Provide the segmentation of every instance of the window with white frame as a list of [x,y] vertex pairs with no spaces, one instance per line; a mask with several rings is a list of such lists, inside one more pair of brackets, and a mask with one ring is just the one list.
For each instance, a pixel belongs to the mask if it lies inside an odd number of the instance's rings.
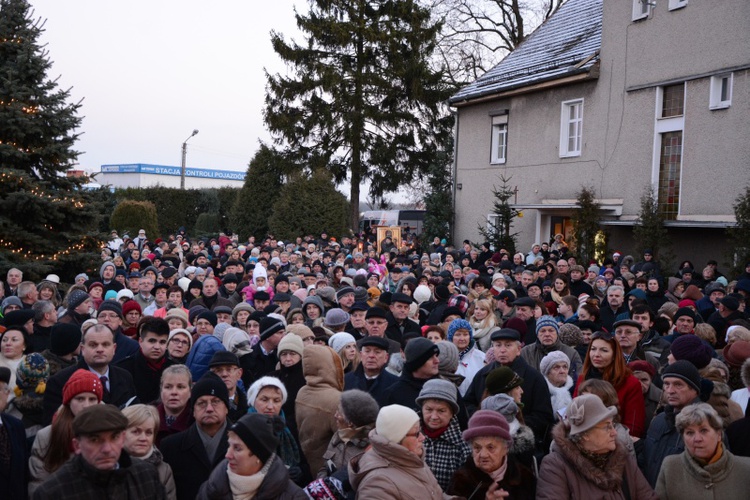
[[491,158],[490,159],[490,164],[503,164],[506,162],[507,144],[507,128],[508,116],[507,114],[492,116]]
[[653,3],[653,0],[633,0],[632,19],[634,21],[644,19],[650,15]]
[[669,0],[668,10],[676,10],[684,7],[688,4],[688,0]]
[[732,97],[733,73],[712,76],[710,80],[710,109],[714,110],[727,108],[731,106]]
[[562,103],[561,116],[560,143],[560,157],[581,156],[582,140],[583,110],[584,99],[578,99],[576,100],[566,101]]
[[658,209],[666,220],[675,220],[679,217],[682,168],[683,133],[685,125],[685,83],[680,83],[657,88],[657,109],[655,125],[654,152],[652,181],[656,188]]

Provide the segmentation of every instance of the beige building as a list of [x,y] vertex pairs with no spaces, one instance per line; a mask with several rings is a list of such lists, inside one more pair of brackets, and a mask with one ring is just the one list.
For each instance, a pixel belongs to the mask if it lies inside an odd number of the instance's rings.
[[633,252],[632,227],[640,209],[640,199],[650,184],[657,192],[678,259],[691,259],[701,267],[709,257],[725,261],[725,228],[734,223],[732,203],[750,182],[750,2],[746,0],[570,0],[520,46],[486,74],[449,99],[457,114],[455,192],[456,215],[455,238],[479,240],[478,225],[486,222],[493,203],[492,186],[500,186],[500,176],[510,177],[510,187],[518,187],[514,205],[524,211],[513,229],[519,231],[519,250],[528,252],[534,242],[548,240],[559,231],[569,236],[576,195],[583,186],[593,187],[603,210],[602,226],[609,237],[609,247],[628,253]]

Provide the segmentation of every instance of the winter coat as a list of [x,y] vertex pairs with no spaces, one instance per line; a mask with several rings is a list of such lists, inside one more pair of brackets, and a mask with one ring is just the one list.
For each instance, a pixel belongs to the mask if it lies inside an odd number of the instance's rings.
[[267,375],[277,378],[282,381],[287,391],[287,401],[283,404],[282,409],[286,418],[287,426],[298,441],[299,441],[296,419],[296,409],[295,404],[297,396],[301,388],[305,386],[306,382],[303,371],[303,366],[301,361],[290,367],[280,366],[278,370],[270,373]]
[[344,390],[359,389],[369,393],[381,407],[387,405],[388,388],[398,381],[398,377],[390,373],[383,368],[379,374],[368,387],[368,381],[365,375],[363,366],[361,362],[355,370],[345,375],[345,385]]
[[135,354],[117,363],[117,366],[126,370],[132,375],[137,395],[140,401],[145,404],[150,404],[156,401],[160,398],[160,387],[161,375],[166,368],[174,364],[171,360],[165,358],[161,367],[157,371],[149,365],[147,360],[140,350]]
[[746,439],[750,432],[750,418],[745,417],[730,424],[725,431],[726,439],[730,448],[735,455],[745,457],[750,457],[750,439]]
[[399,325],[397,321],[391,312],[388,312],[386,316],[388,321],[388,325],[385,331],[385,336],[390,339],[395,341],[401,343],[404,335],[408,333],[415,333],[421,336],[421,329],[418,323],[407,318]]
[[[51,425],[41,429],[36,435],[32,447],[28,463],[29,463],[30,480],[28,485],[29,497],[33,495],[34,491],[49,478],[51,474],[46,469],[44,463],[44,459],[49,449],[51,433]],[[75,455],[71,452],[71,457]]]
[[[546,380],[539,372],[528,365],[524,359],[519,356],[507,366],[523,379],[521,401],[523,405],[523,415],[525,424],[531,428],[539,444],[545,441],[554,423],[551,399]],[[464,399],[470,415],[479,408],[485,389],[485,380],[488,372],[503,365],[495,361],[478,371]]]
[[176,500],[176,486],[174,480],[173,473],[170,466],[164,462],[161,452],[156,448],[154,448],[152,453],[148,458],[142,459],[134,457],[130,457],[134,460],[141,460],[152,465],[156,468],[160,482],[165,487],[166,499],[169,500]]
[[427,381],[427,379],[419,379],[414,377],[411,372],[404,370],[394,384],[388,388],[388,395],[386,398],[386,405],[397,404],[411,408],[417,412],[421,406],[416,403],[416,399]]
[[317,473],[317,478],[325,478],[337,470],[346,469],[351,459],[365,452],[370,445],[369,434],[374,427],[374,424],[351,429],[341,429],[334,434],[323,457],[324,465]]
[[344,387],[344,375],[340,356],[332,349],[326,346],[313,345],[305,347],[302,360],[304,374],[307,384],[299,390],[296,401],[296,421],[299,432],[302,451],[309,462],[311,471],[319,471],[324,464],[323,456],[331,439],[338,428],[334,416],[339,406],[341,394]]
[[485,353],[479,350],[476,344],[459,360],[459,364],[456,373],[464,377],[463,381],[458,388],[461,395],[463,396],[469,388],[476,373],[485,366]]
[[267,375],[276,370],[276,366],[278,362],[278,350],[276,349],[268,353],[264,353],[260,343],[254,346],[251,352],[240,357],[240,363],[243,370],[242,381],[245,387],[249,388],[253,382],[263,376]]
[[390,442],[377,434],[374,429],[370,434],[372,448],[363,454],[356,457],[349,463],[349,479],[356,493],[356,498],[366,500],[435,500],[452,498],[444,494],[433,474],[423,460],[399,444]]
[[49,363],[50,370],[49,377],[53,376],[60,371],[77,363],[77,359],[75,356],[70,360],[66,360],[57,355],[53,353],[48,349],[41,353]]
[[[423,445],[424,452],[423,457],[424,461],[430,469],[443,490],[446,490],[457,469],[462,466],[471,455],[471,450],[469,444],[463,440],[457,417],[454,415],[445,431],[439,436],[435,438],[429,437],[426,433]],[[423,434],[425,426],[422,420]]]
[[29,477],[27,466],[28,458],[26,438],[24,427],[21,421],[12,416],[6,414],[2,414],[2,422],[3,430],[7,433],[10,446],[10,450],[9,463],[7,467],[0,464],[0,498],[15,499],[23,499],[27,498],[27,485]]
[[521,356],[530,366],[539,372],[541,361],[548,353],[555,351],[559,351],[565,354],[570,361],[570,367],[569,372],[572,378],[576,378],[581,371],[583,363],[579,354],[575,349],[562,343],[559,338],[554,344],[548,347],[543,346],[538,340],[532,344],[523,347],[521,351]]
[[662,390],[652,383],[649,388],[648,392],[644,396],[645,424],[646,432],[650,427],[651,423],[656,414],[656,411],[661,401],[662,394]]
[[124,335],[121,328],[118,328],[115,335],[116,350],[111,363],[116,364],[128,357],[133,355],[140,351],[140,347],[138,342]]
[[[621,423],[630,430],[630,434],[637,437],[641,437],[645,435],[645,406],[642,388],[639,380],[633,375],[629,375],[621,386],[615,388],[617,392],[619,405],[619,414]],[[574,396],[578,396],[578,388],[584,380],[582,374],[578,379]],[[592,369],[589,373],[588,378],[597,378]]]
[[213,335],[200,335],[189,352],[185,364],[190,370],[193,381],[198,381],[205,373],[209,371],[209,364],[212,357],[217,352],[226,350],[220,340]]
[[123,450],[120,456],[118,469],[110,471],[99,471],[84,461],[81,455],[77,455],[67,462],[50,477],[46,482],[37,488],[33,496],[33,500],[100,500],[104,499],[119,500],[137,499],[142,500],[162,500],[166,499],[165,489],[159,478],[157,471],[154,467],[142,461],[134,460]]
[[588,499],[635,499],[639,500],[650,499],[658,500],[658,496],[651,488],[638,467],[634,456],[630,454],[620,441],[616,441],[616,449],[608,459],[605,468],[600,468],[582,454],[578,446],[571,441],[565,424],[561,422],[556,425],[552,432],[553,442],[550,452],[543,460],[538,480],[537,491],[537,500]]
[[[645,439],[645,453],[646,461],[644,473],[649,483],[655,486],[656,482],[662,463],[667,456],[679,454],[684,451],[684,444],[681,433],[677,429],[675,425],[676,414],[673,407],[666,406],[665,411],[656,416],[652,420]],[[701,403],[700,398],[696,398],[690,404]]]
[[750,458],[736,456],[725,449],[719,459],[715,462],[706,466],[702,466],[686,451],[679,455],[670,456],[665,459],[658,477],[656,488],[657,493],[662,500],[676,499],[707,500],[717,500],[746,498],[750,489]]
[[231,310],[235,304],[231,300],[221,297],[218,293],[214,296],[216,300],[212,302],[210,308],[207,304],[204,297],[199,297],[192,300],[189,304],[188,309],[190,309],[196,306],[201,306],[213,311],[216,307],[223,306],[229,307]]
[[174,475],[174,479],[177,489],[177,500],[194,500],[202,484],[206,481],[217,464],[223,460],[228,448],[227,435],[226,428],[214,457],[208,457],[195,422],[191,427],[184,431],[163,439],[160,446],[164,462],[170,465]]
[[186,430],[193,424],[193,414],[191,405],[189,403],[177,417],[171,425],[167,425],[166,419],[166,415],[163,404],[161,403],[156,406],[160,419],[160,424],[158,432],[155,439],[155,443],[158,448],[162,439]]
[[[62,370],[48,380],[44,395],[44,406],[43,425],[51,425],[52,417],[62,403],[62,391],[65,384],[78,369],[90,370],[82,355],[77,364]],[[104,395],[103,402],[114,406],[121,407],[137,395],[132,376],[128,371],[110,364],[109,369],[109,392]]]
[[[272,455],[273,461],[253,499],[258,500],[281,500],[296,499],[303,500],[307,498],[303,491],[292,482],[284,465],[279,457]],[[233,500],[232,493],[227,472],[228,462],[226,458],[216,466],[208,479],[201,487],[196,499],[203,500]]]
[[[479,469],[475,464],[473,459],[470,455],[467,460],[456,472],[451,480],[446,492],[453,495],[480,500],[484,500],[488,489],[494,480],[485,472]],[[520,463],[511,453],[506,455],[507,467],[505,475],[499,485],[503,489],[509,493],[509,500],[535,500],[536,479],[532,470]]]

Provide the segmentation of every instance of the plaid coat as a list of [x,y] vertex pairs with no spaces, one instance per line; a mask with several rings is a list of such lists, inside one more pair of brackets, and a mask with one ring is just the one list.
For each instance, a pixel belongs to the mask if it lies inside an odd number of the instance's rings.
[[[443,490],[447,489],[451,479],[458,468],[462,466],[471,455],[471,450],[468,444],[462,438],[457,416],[454,415],[445,431],[438,438],[431,438],[426,435],[423,443],[424,453],[424,461],[430,469]],[[422,421],[423,432],[425,427]]]

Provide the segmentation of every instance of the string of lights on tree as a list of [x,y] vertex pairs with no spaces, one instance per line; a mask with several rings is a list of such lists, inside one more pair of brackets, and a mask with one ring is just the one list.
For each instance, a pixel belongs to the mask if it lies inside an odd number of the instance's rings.
[[[44,193],[39,187],[32,185],[29,189],[23,192],[31,195],[49,200],[54,203],[72,203],[74,207],[79,209],[84,207],[84,203],[74,197],[60,196],[54,196]],[[17,176],[4,172],[0,173],[0,183],[9,183],[16,182],[19,188],[23,188],[25,184],[25,180],[23,177]]]
[[46,255],[33,255],[30,250],[24,250],[24,248],[15,248],[15,243],[0,239],[0,246],[11,250],[11,254],[22,255],[25,259],[34,261],[47,260],[57,260],[61,257],[72,254],[74,252],[84,250],[86,247],[85,240],[75,244],[71,245],[65,249],[48,256]]
[[[30,106],[22,105],[20,109],[24,112],[28,114],[34,114],[38,112],[39,108],[38,106]],[[0,100],[0,105],[5,106],[11,107],[13,104],[20,103],[22,104],[22,102],[15,99],[11,99],[7,101]]]

